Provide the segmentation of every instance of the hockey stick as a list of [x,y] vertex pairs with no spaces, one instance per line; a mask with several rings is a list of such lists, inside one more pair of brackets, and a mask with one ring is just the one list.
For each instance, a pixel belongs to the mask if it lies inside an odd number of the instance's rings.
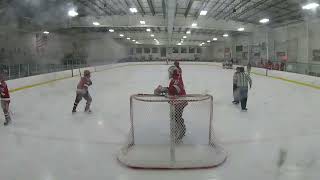
[[81,78],[82,76],[81,71],[79,67],[78,71],[79,69],[79,74]]

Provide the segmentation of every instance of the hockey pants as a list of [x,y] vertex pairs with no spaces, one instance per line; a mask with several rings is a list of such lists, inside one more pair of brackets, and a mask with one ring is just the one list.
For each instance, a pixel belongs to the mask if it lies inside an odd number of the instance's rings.
[[170,105],[170,114],[171,124],[170,122],[171,129],[170,127],[172,136],[174,136],[174,140],[181,140],[185,135],[186,131],[186,127],[184,121],[184,119],[182,118],[184,106],[180,104],[176,104],[174,105]]
[[233,84],[233,93],[234,101],[235,103],[239,103],[239,90],[236,84]]
[[6,121],[10,121],[11,119],[9,112],[9,107],[10,101],[7,101],[1,100],[1,106],[3,110],[4,116],[5,114],[5,119]]
[[241,107],[243,110],[246,109],[248,96],[248,87],[240,87],[240,95]]
[[88,111],[90,108],[90,104],[91,106],[92,99],[88,91],[84,92],[86,93],[79,93],[77,92],[75,101],[73,109],[75,110],[77,107],[77,106],[82,99],[83,98],[87,101],[86,104],[85,111]]

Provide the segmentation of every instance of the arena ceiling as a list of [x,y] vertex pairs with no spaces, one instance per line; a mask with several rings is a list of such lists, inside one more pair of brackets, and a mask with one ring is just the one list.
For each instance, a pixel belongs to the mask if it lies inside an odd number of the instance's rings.
[[[311,10],[306,10],[301,7],[311,2],[319,4],[318,0],[307,1],[305,0],[0,0],[0,24],[7,24],[13,21],[15,22],[15,26],[21,28],[28,27],[33,30],[44,29],[66,32],[99,32],[114,33],[115,38],[122,38],[129,37],[133,39],[147,39],[151,42],[158,37],[158,40],[164,43],[176,43],[182,39],[186,35],[185,41],[197,42],[216,37],[219,39],[225,34],[232,35],[242,33],[249,33],[257,27],[273,28],[301,22],[311,18],[319,18],[318,7]],[[72,9],[79,14],[74,17],[68,16],[68,12]],[[269,19],[268,23],[263,24],[259,21],[263,19]],[[100,25],[93,25],[93,22],[98,22]],[[238,28],[243,28],[240,33]],[[122,37],[118,36],[121,34],[125,35]],[[110,28],[113,32],[109,32]]]

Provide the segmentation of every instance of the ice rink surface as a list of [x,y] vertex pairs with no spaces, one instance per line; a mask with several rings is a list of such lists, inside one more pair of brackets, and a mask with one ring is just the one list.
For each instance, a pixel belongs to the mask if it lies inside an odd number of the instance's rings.
[[[77,114],[72,115],[71,111],[75,95],[75,90],[79,77],[59,81],[46,85],[20,91],[12,94],[13,123],[8,127],[0,126],[0,180],[7,180],[136,180],[164,180],[300,180],[320,180],[320,143],[320,116],[319,105],[320,99],[319,90],[261,76],[252,75],[253,87],[249,93],[248,106],[248,112],[241,112],[239,107],[232,104],[232,82],[233,70],[224,70],[220,67],[201,65],[182,65],[184,79],[187,93],[208,93],[214,96],[214,128],[216,137],[228,153],[228,159],[223,165],[213,169],[164,171],[154,170],[136,170],[125,167],[116,160],[116,155],[119,149],[125,142],[129,128],[129,95],[137,93],[153,93],[153,89],[160,84],[167,85],[167,65],[141,65],[116,68],[92,74],[93,85],[90,90],[93,100],[92,109],[94,113],[89,115],[82,112],[84,105],[84,101],[79,105]],[[279,167],[280,160],[283,164]]]

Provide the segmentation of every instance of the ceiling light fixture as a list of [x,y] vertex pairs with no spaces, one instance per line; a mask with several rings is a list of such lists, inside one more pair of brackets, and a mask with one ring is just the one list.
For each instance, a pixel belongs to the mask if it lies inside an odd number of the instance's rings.
[[201,16],[205,16],[207,13],[208,12],[204,10],[203,9],[200,13]]
[[185,33],[187,34],[191,34],[191,31],[190,30]]
[[114,32],[114,29],[109,29],[109,32]]
[[149,28],[147,28],[146,31],[149,32],[152,30]]
[[118,35],[121,37],[124,37],[124,35],[122,34]]
[[98,22],[93,22],[93,25],[98,26],[101,24]]
[[263,24],[268,23],[270,20],[268,18],[264,18],[259,21],[259,22]]
[[140,24],[145,25],[146,23],[143,19],[142,21],[141,19]]
[[223,37],[228,37],[230,35],[227,34],[223,34]]
[[128,37],[127,40],[130,40],[132,38]]
[[192,27],[197,27],[197,23],[192,23]]
[[308,4],[307,4],[303,6],[302,5],[302,9],[309,10],[314,9],[320,6],[319,5],[318,3],[310,3]]
[[137,13],[138,12],[136,8],[129,8],[129,10],[133,13]]
[[51,32],[46,31],[42,32],[45,34],[49,34]]
[[208,40],[207,42],[210,43],[212,41]]
[[246,29],[242,27],[237,29],[239,30],[237,31],[244,31]]
[[186,37],[188,36],[183,36],[184,39],[188,38]]
[[132,40],[134,42],[137,40]]
[[68,16],[73,17],[74,17],[78,16],[78,12],[73,9],[72,9],[68,11]]
[[213,41],[217,41],[218,39],[217,38],[213,38]]
[[154,37],[154,34],[152,34],[149,36]]

